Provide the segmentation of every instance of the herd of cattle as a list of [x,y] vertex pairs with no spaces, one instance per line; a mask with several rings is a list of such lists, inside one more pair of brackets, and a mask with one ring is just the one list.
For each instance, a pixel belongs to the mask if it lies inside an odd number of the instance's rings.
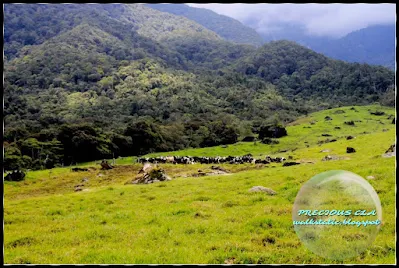
[[166,157],[162,156],[161,157],[141,158],[137,159],[137,163],[145,163],[147,162],[156,164],[159,163],[185,164],[193,164],[197,163],[206,164],[218,164],[222,163],[237,164],[251,163],[258,164],[268,164],[273,162],[276,163],[281,163],[287,160],[283,157],[274,157],[266,156],[265,159],[257,159],[253,158],[251,154],[249,154],[242,156],[237,156],[219,157],[221,156],[213,157],[177,156],[170,156]]

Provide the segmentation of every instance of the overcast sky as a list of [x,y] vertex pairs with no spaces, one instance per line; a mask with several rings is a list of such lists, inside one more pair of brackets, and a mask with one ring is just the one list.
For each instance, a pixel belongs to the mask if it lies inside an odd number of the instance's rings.
[[191,6],[211,9],[217,13],[232,17],[242,22],[248,23],[259,32],[267,33],[279,30],[279,25],[286,23],[293,23],[303,26],[307,34],[319,36],[341,37],[355,30],[378,24],[396,24],[396,4],[187,4]]

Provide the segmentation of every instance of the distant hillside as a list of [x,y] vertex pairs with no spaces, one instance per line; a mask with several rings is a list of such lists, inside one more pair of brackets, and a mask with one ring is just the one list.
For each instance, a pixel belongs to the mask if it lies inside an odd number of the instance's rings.
[[372,26],[351,33],[337,40],[327,40],[324,42],[314,43],[310,43],[309,47],[330,57],[351,62],[368,63],[368,64],[381,65],[393,69],[395,68],[395,40],[396,36],[395,25],[381,25],[379,26]]
[[196,8],[183,4],[147,4],[147,6],[157,10],[185,17],[195,22],[216,33],[220,36],[229,41],[240,44],[250,44],[258,47],[264,43],[261,36],[253,29],[244,25],[240,22],[232,18],[222,15],[220,15],[210,10],[202,8]]
[[[342,38],[336,39],[325,37],[320,37],[307,35],[304,27],[287,23],[279,25],[279,30],[266,33],[260,33],[262,37],[266,42],[280,40],[287,40],[294,41],[311,49],[332,58],[352,62],[365,63],[384,66],[393,70],[395,67],[395,38],[396,36],[395,25],[382,25],[372,26],[350,33]],[[250,26],[254,27],[254,21],[247,20],[246,24]]]

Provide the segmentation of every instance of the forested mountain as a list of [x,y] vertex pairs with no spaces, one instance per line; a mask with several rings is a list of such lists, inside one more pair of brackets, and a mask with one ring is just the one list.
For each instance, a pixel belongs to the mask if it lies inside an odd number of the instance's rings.
[[65,5],[26,4],[22,5],[5,5],[4,40],[5,44],[4,81],[5,169],[51,167],[55,165],[119,156],[144,154],[150,152],[233,143],[244,136],[253,134],[259,126],[271,124],[284,124],[307,112],[342,105],[378,103],[392,104],[394,93],[394,73],[386,68],[347,63],[330,59],[292,42],[282,41],[269,43],[257,49],[253,46],[236,44],[224,40],[217,34],[186,18],[154,10],[141,4],[83,5]]
[[184,4],[147,4],[148,7],[161,11],[185,17],[195,22],[216,33],[223,38],[229,41],[240,44],[250,44],[257,47],[262,45],[264,42],[259,34],[253,29],[244,25],[240,22],[232,18],[218,14],[208,9],[191,7]]
[[[378,25],[372,26],[352,32],[343,37],[337,39],[328,37],[320,36],[322,37],[308,35],[305,28],[300,25],[285,23],[281,23],[278,30],[265,33],[261,33],[262,38],[267,42],[279,40],[289,40],[294,41],[315,51],[323,54],[329,57],[350,62],[365,63],[375,65],[381,65],[394,70],[395,68],[395,51],[396,47],[395,42],[396,33],[395,29],[395,25]],[[254,21],[247,20],[246,23],[254,27]]]
[[312,49],[333,58],[339,59],[351,62],[368,63],[368,64],[381,65],[395,70],[395,40],[396,34],[395,25],[377,25],[375,26],[371,26],[351,33],[337,40],[326,40],[323,42],[314,42],[309,45],[311,49]]

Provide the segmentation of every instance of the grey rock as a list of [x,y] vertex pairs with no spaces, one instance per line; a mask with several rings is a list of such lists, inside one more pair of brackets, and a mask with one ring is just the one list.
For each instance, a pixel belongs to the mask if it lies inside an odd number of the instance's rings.
[[249,191],[250,192],[264,192],[268,194],[269,195],[275,195],[278,193],[273,190],[272,189],[261,186],[256,186],[252,187]]

